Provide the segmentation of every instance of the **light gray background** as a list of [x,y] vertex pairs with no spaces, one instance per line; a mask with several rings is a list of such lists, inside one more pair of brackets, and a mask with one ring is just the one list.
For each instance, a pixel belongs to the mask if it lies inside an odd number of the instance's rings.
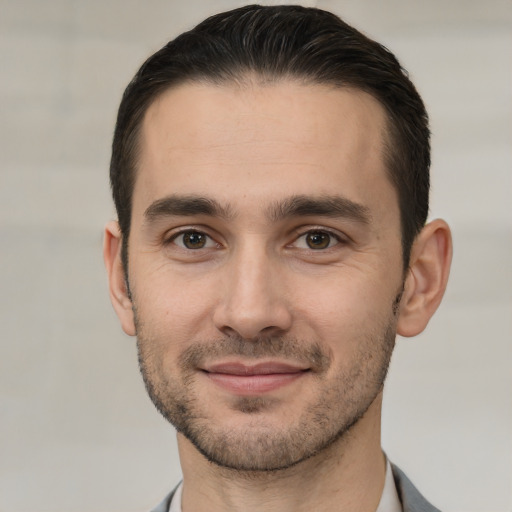
[[[247,3],[239,1],[89,0],[4,0],[0,2],[0,329],[0,510],[12,512],[141,511],[149,509],[178,481],[180,473],[173,431],[156,412],[145,395],[137,367],[134,340],[123,335],[109,303],[101,255],[102,226],[113,216],[107,181],[109,150],[115,115],[122,90],[145,57],[174,36],[213,12]],[[434,135],[432,217],[444,216],[453,228],[455,251],[452,278],[443,306],[425,333],[416,339],[399,340],[385,396],[383,443],[391,459],[403,467],[426,495],[447,512],[510,512],[512,508],[512,235],[512,97],[512,2],[503,0],[439,0],[424,2],[406,0],[315,1],[305,3],[331,9],[391,48],[409,70],[430,110]]]

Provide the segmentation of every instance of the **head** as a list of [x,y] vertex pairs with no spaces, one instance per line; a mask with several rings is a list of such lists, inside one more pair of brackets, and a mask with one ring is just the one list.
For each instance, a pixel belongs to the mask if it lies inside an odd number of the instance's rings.
[[249,471],[286,469],[349,442],[378,448],[381,393],[397,332],[410,337],[422,331],[441,299],[447,279],[450,256],[449,230],[441,220],[427,225],[429,149],[427,119],[423,104],[393,55],[327,12],[299,7],[268,7],[250,6],[212,17],[167,45],[144,64],[124,94],[114,137],[111,178],[120,223],[107,226],[104,253],[110,280],[111,297],[125,332],[138,337],[140,365],[148,392],[158,409],[182,433],[181,442],[220,466]]
[[265,6],[252,5],[212,16],[191,30],[171,41],[146,61],[125,90],[119,110],[113,143],[110,176],[113,195],[123,239],[123,258],[126,269],[132,209],[132,198],[140,149],[140,129],[147,109],[164,91],[187,82],[199,82],[217,84],[242,83],[254,74],[266,83],[293,79],[306,84],[321,84],[364,91],[374,97],[386,111],[386,126],[384,135],[386,169],[389,179],[397,191],[401,220],[402,251],[403,267],[407,268],[413,240],[424,225],[428,215],[430,153],[428,117],[420,96],[395,57],[382,45],[370,39],[331,13],[317,9],[297,6]]

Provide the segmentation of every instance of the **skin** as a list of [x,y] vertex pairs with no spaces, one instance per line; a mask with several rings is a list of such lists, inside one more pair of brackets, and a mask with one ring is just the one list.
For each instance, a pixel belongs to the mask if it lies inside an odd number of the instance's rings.
[[[446,283],[451,255],[450,229],[440,219],[426,226],[413,245],[410,268],[403,272],[398,197],[386,174],[383,157],[384,111],[376,100],[361,91],[287,82],[264,85],[250,80],[244,86],[191,83],[167,91],[150,106],[144,120],[129,243],[128,292],[121,260],[121,237],[116,222],[107,225],[104,252],[113,303],[125,332],[138,337],[139,355],[146,385],[155,404],[176,427],[184,478],[183,511],[248,510],[376,510],[383,487],[385,467],[380,445],[380,420],[383,382],[397,332],[410,337],[422,331],[440,302]],[[240,375],[240,367],[259,376]]]

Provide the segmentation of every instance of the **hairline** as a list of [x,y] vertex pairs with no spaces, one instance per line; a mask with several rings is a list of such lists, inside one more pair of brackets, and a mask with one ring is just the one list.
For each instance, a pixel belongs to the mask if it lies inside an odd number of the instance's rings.
[[249,68],[227,74],[212,75],[202,74],[184,77],[171,83],[163,84],[161,88],[156,90],[146,103],[142,105],[141,113],[130,136],[134,140],[133,145],[128,155],[132,164],[128,172],[131,184],[131,193],[129,209],[130,213],[127,234],[121,230],[122,248],[122,259],[126,277],[128,276],[128,247],[133,215],[133,199],[141,162],[143,126],[149,110],[163,95],[170,91],[186,85],[194,85],[199,84],[223,87],[223,86],[240,88],[273,86],[288,82],[300,84],[306,86],[322,86],[338,90],[345,90],[366,93],[378,102],[384,113],[384,124],[381,128],[381,149],[383,162],[387,177],[396,194],[396,200],[399,208],[401,241],[403,249],[402,254],[403,271],[407,270],[410,247],[405,247],[405,226],[402,212],[401,195],[395,174],[392,170],[396,153],[394,147],[399,136],[396,129],[392,114],[386,104],[368,87],[362,84],[344,83],[327,79],[323,80],[316,76],[308,76],[297,73],[267,74]]

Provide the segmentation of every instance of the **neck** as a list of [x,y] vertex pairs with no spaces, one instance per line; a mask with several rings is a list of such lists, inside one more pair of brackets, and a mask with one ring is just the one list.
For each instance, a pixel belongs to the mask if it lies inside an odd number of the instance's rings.
[[223,468],[208,462],[185,437],[178,433],[178,443],[183,474],[182,512],[227,512],[243,510],[247,512],[268,512],[273,511],[288,512],[348,510],[352,512],[374,512],[377,508],[383,489],[385,477],[385,460],[380,445],[380,416],[382,397],[381,393],[362,418],[344,436],[316,455],[290,468],[269,472],[245,472]]

